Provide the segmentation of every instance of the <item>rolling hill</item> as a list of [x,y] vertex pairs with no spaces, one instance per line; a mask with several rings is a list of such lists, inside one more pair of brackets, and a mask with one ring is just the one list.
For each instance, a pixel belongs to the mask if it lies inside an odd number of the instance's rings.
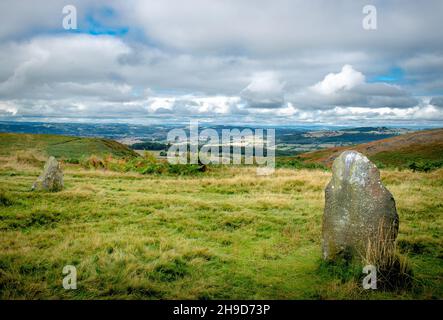
[[[399,253],[413,268],[413,287],[399,290],[361,290],[362,268],[325,264],[321,257],[322,218],[324,206],[324,188],[331,176],[326,170],[278,168],[272,176],[257,176],[255,167],[243,166],[219,166],[200,174],[184,176],[157,174],[140,174],[129,171],[121,172],[84,167],[80,164],[64,165],[65,189],[57,193],[31,191],[31,186],[41,171],[41,165],[25,164],[11,159],[3,161],[0,157],[0,299],[201,299],[442,299],[443,222],[441,188],[443,184],[443,168],[429,173],[383,169],[383,182],[394,196],[401,221],[398,238]],[[78,286],[76,290],[65,290],[62,285],[62,267],[69,264],[78,267]]]
[[[443,182],[443,168],[428,173],[382,169],[383,182],[394,196],[401,221],[397,243],[399,255],[413,268],[413,287],[399,290],[361,290],[362,268],[325,264],[321,258],[322,217],[324,208],[324,188],[331,177],[331,172],[322,169],[278,168],[272,176],[257,176],[256,168],[245,166],[215,166],[204,172],[184,176],[160,172],[105,169],[71,163],[63,167],[65,189],[56,193],[31,191],[31,186],[41,171],[42,161],[21,163],[16,155],[20,152],[33,154],[42,153],[69,158],[92,154],[132,155],[132,151],[120,144],[109,140],[50,135],[0,134],[0,299],[291,299],[443,299],[442,273],[443,223],[441,189]],[[441,130],[401,136],[403,146],[408,146],[421,156],[434,157],[441,156]],[[78,266],[79,284],[77,290],[65,290],[62,285],[62,267],[68,264]],[[368,151],[378,148],[382,152],[396,150],[397,140],[389,139]],[[140,158],[155,167],[160,164],[154,160]]]
[[0,156],[6,156],[11,155],[19,151],[26,150],[46,155],[52,155],[59,158],[71,159],[72,158],[78,159],[84,156],[88,156],[94,154],[100,156],[109,154],[115,157],[133,157],[138,155],[126,146],[113,140],[98,138],[87,138],[68,136],[57,135],[35,134],[0,133]]
[[417,161],[443,161],[443,129],[435,129],[431,130],[419,131],[385,139],[357,145],[350,147],[335,147],[302,154],[297,157],[307,163],[319,163],[330,167],[333,161],[339,154],[345,150],[355,150],[364,154],[377,164],[392,167],[397,167],[401,168],[406,167],[412,162]]

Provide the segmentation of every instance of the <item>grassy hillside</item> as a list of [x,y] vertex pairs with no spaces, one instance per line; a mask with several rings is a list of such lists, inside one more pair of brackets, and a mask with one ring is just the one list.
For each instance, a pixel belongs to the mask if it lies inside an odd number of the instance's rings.
[[[0,156],[0,299],[47,299],[52,298],[75,299],[136,299],[214,299],[218,298],[261,299],[339,299],[346,298],[377,299],[443,299],[443,201],[441,195],[443,184],[443,169],[428,173],[382,170],[383,181],[395,196],[400,218],[398,249],[410,261],[414,274],[414,287],[396,291],[365,291],[361,289],[361,269],[355,273],[325,268],[321,261],[321,220],[324,204],[324,188],[330,177],[330,171],[278,169],[273,176],[257,177],[254,167],[225,167],[213,168],[201,175],[182,177],[115,172],[104,170],[87,170],[77,165],[64,164],[65,190],[58,193],[31,192],[30,187],[40,172],[41,167],[22,163],[13,157]],[[62,288],[63,267],[68,264],[77,266],[78,289],[66,291]]]
[[382,166],[391,167],[406,168],[413,162],[428,161],[432,162],[443,161],[443,129],[421,131],[358,145],[351,147],[341,147],[331,148],[302,154],[298,157],[308,163],[319,163],[330,167],[334,159],[342,152],[349,149],[356,150],[364,154],[376,163]]
[[34,152],[34,153],[46,156],[52,155],[58,158],[71,159],[78,159],[84,156],[88,156],[94,154],[100,156],[108,154],[118,157],[129,157],[138,156],[135,152],[124,145],[112,140],[96,138],[84,138],[68,136],[35,134],[0,133],[0,155],[3,156],[13,155],[21,151]]

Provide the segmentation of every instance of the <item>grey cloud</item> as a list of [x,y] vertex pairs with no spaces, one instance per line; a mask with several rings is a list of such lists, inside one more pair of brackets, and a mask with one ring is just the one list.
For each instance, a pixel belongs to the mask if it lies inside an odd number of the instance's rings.
[[316,84],[303,91],[287,95],[287,99],[302,109],[329,109],[336,106],[347,107],[380,108],[409,108],[417,105],[419,101],[408,93],[399,87],[384,83],[367,83],[363,74],[356,70],[351,66],[348,65],[343,67],[341,71],[329,74]]
[[256,73],[252,78],[250,83],[240,93],[241,98],[245,100],[246,104],[249,108],[256,108],[269,109],[280,108],[284,102],[284,88],[285,84],[281,81],[279,75],[273,72],[266,72]]
[[173,110],[165,108],[160,107],[160,108],[157,109],[153,112],[156,114],[173,114]]
[[[415,118],[415,106],[428,117],[437,115],[421,103],[419,96],[440,96],[442,87],[443,45],[439,31],[443,29],[443,2],[431,0],[425,3],[413,1],[371,1],[379,11],[378,31],[368,32],[361,28],[362,8],[369,1],[288,1],[224,1],[215,3],[202,0],[178,1],[93,1],[74,0],[69,2],[77,7],[80,27],[86,32],[86,15],[91,14],[99,20],[100,15],[93,14],[104,8],[113,8],[116,14],[101,21],[106,26],[129,26],[129,33],[123,36],[95,35],[67,32],[61,29],[61,9],[66,3],[60,0],[44,1],[37,6],[21,0],[0,2],[0,18],[2,22],[0,33],[0,113],[3,118],[18,115],[78,115],[85,116],[116,115],[174,114],[178,117],[193,115],[221,116],[230,115],[234,118],[263,120],[267,117],[280,121],[287,112],[295,119],[330,121],[338,118],[335,108],[363,107],[369,110],[348,116],[365,119],[384,118],[388,114],[392,117]],[[347,63],[366,76],[366,81],[344,89],[340,88],[330,95],[321,95],[309,88],[330,73],[336,73]],[[386,73],[394,66],[402,68],[405,74],[400,86],[368,81]],[[148,98],[166,95],[175,99],[172,106],[149,109]],[[251,85],[259,74],[269,74],[268,85]],[[203,102],[194,97],[232,97],[224,102],[208,99]],[[411,110],[407,112],[394,111],[390,114],[370,110],[380,108]],[[431,99],[431,106],[441,107],[441,101]],[[290,102],[296,110],[287,109]]]
[[222,48],[258,53],[263,55],[299,52],[301,48],[313,48],[322,49],[339,47],[346,49],[360,47],[369,52],[376,47],[384,46],[384,50],[396,51],[415,47],[415,43],[411,43],[410,39],[435,47],[441,48],[441,44],[436,43],[435,26],[441,25],[440,14],[443,8],[441,1],[430,1],[425,4],[412,1],[372,1],[379,10],[379,32],[367,33],[362,28],[362,8],[369,2],[364,0],[350,1],[341,0],[332,2],[327,0],[315,1],[238,1],[234,0],[212,3],[203,0],[183,1],[133,1],[133,10],[126,12],[157,41],[166,46],[188,51],[200,51],[214,52]]
[[443,97],[434,97],[430,100],[430,104],[434,106],[441,107],[439,108],[443,108]]

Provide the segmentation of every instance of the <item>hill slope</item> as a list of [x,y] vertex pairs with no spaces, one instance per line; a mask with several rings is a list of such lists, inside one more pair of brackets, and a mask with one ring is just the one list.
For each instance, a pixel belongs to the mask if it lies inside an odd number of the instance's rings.
[[0,133],[0,156],[7,156],[22,150],[31,150],[46,155],[50,155],[61,158],[74,158],[78,159],[84,156],[88,156],[93,154],[98,155],[110,154],[116,157],[132,157],[138,155],[126,146],[113,140],[97,138],[85,138],[69,136],[38,134],[34,134]]
[[[271,176],[257,176],[254,167],[225,166],[198,176],[180,177],[88,170],[73,165],[64,167],[65,190],[57,193],[33,192],[29,190],[39,173],[35,168],[0,162],[0,299],[281,299],[443,299],[443,224],[441,188],[443,184],[443,169],[428,173],[386,170],[382,172],[383,182],[394,195],[400,219],[398,246],[400,253],[407,256],[413,267],[416,288],[399,291],[361,290],[362,270],[321,263],[322,216],[324,205],[324,187],[332,175],[328,171],[279,169]],[[76,290],[65,290],[61,284],[63,267],[67,263],[77,267],[80,282]]]
[[443,129],[435,129],[433,130],[420,131],[389,138],[368,143],[358,145],[351,147],[335,147],[302,154],[298,157],[309,163],[320,163],[330,167],[332,162],[339,154],[345,150],[356,150],[366,155],[373,161],[386,166],[399,167],[405,167],[410,163],[414,161],[443,161]]

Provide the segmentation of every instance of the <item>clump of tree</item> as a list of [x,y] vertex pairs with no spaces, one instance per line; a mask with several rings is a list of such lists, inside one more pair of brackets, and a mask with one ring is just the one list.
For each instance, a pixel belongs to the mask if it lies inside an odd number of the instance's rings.
[[436,169],[443,167],[443,160],[436,161],[426,160],[417,160],[419,161],[414,161],[409,164],[408,167],[414,172],[418,171],[421,172],[429,172]]
[[170,145],[165,143],[155,142],[147,141],[145,142],[135,143],[130,147],[134,150],[146,150],[157,151],[166,150],[168,149]]
[[121,172],[137,172],[143,174],[160,174],[183,175],[191,175],[206,171],[206,166],[200,163],[196,164],[171,164],[165,159],[158,159],[150,152],[144,152],[143,156],[130,158],[115,158],[110,155],[103,157],[101,157],[94,155],[80,159],[79,162],[82,167],[89,169],[100,169]]
[[277,168],[282,168],[303,169],[313,169],[328,170],[328,169],[325,165],[318,163],[305,162],[299,158],[294,158],[286,159],[283,157],[279,158],[277,158],[276,165]]

